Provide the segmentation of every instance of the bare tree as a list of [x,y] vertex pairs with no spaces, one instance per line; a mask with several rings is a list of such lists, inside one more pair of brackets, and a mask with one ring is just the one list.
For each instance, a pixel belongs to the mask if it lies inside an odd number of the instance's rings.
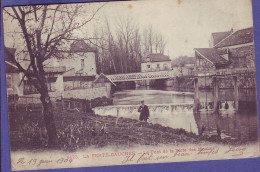
[[131,67],[130,61],[129,59],[130,57],[129,50],[131,42],[134,39],[136,28],[137,27],[133,19],[129,16],[121,16],[118,18],[117,27],[117,34],[119,42],[122,42],[123,46],[121,46],[121,49],[124,53],[122,57],[125,60],[122,60],[124,68],[125,69],[124,72],[128,72]]
[[166,41],[162,34],[155,31],[151,25],[150,26],[144,29],[143,34],[143,55],[146,56],[151,53],[159,53],[164,54],[166,43]]
[[53,109],[50,98],[47,85],[44,68],[44,61],[45,61],[59,52],[59,51],[64,50],[64,43],[69,39],[73,38],[73,32],[83,27],[93,19],[98,11],[102,8],[104,4],[96,9],[95,11],[90,12],[82,18],[83,11],[85,10],[82,5],[75,4],[71,5],[62,4],[64,5],[54,5],[24,6],[13,7],[4,9],[5,14],[8,14],[12,19],[18,23],[19,27],[17,28],[21,34],[21,40],[23,40],[25,44],[25,51],[27,51],[29,56],[27,60],[31,63],[25,67],[22,61],[14,60],[15,64],[24,75],[30,81],[40,94],[40,99],[43,105],[43,113],[48,136],[48,146],[52,148],[57,147],[58,143],[56,128],[53,117]]

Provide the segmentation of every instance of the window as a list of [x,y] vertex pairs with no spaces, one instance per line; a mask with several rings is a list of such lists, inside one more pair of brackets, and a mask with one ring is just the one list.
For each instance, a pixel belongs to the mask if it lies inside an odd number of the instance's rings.
[[167,63],[164,63],[164,70],[168,70],[169,69]]
[[6,76],[6,86],[7,88],[11,88],[12,86],[12,77],[10,76]]
[[83,70],[84,66],[84,59],[81,59],[81,67]]
[[147,68],[150,68],[150,65],[147,65]]
[[157,68],[160,68],[160,66],[161,65],[157,64]]

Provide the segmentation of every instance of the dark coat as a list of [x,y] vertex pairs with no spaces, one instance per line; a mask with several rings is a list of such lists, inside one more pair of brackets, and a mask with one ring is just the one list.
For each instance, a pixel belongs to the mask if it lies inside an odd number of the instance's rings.
[[139,119],[142,120],[148,119],[150,115],[149,112],[148,106],[144,105],[145,106],[141,106],[138,108],[138,112],[140,112],[140,115]]

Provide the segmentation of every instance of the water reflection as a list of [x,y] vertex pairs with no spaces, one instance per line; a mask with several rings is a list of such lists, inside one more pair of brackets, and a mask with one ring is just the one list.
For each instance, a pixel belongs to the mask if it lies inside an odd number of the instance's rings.
[[[258,136],[258,120],[257,111],[252,110],[250,111],[235,111],[234,105],[234,100],[233,89],[219,89],[219,99],[222,104],[222,109],[217,113],[215,113],[211,110],[204,109],[195,114],[193,112],[189,113],[180,112],[176,113],[155,113],[150,117],[150,122],[156,123],[174,128],[182,128],[189,132],[190,131],[200,135],[214,136],[222,139],[226,138],[237,139],[243,141],[250,141],[257,140]],[[145,100],[145,104],[160,104],[183,103],[193,103],[194,97],[193,92],[184,92],[176,91],[171,88],[161,90],[157,90],[153,88],[141,88],[143,87],[132,90],[126,90],[115,93],[113,99],[115,105],[135,105],[139,104],[141,100]],[[239,93],[240,93],[241,100],[248,100],[247,107],[256,101],[256,93],[254,89],[241,89]],[[203,105],[203,102],[213,102],[213,90],[199,90],[200,103]],[[224,108],[226,103],[228,103],[230,108],[228,110]],[[137,119],[139,114],[137,112],[133,117]]]
[[256,112],[252,111],[243,111],[235,112],[237,111],[229,112],[223,112],[214,113],[211,111],[206,112],[202,112],[194,114],[195,119],[198,127],[198,131],[199,135],[205,135],[210,136],[214,135],[222,139],[227,138],[237,139],[243,141],[253,141],[257,140],[258,136],[258,117]]
[[140,100],[144,100],[146,104],[161,104],[180,103],[193,103],[194,97],[194,93],[192,92],[180,92],[172,90],[167,90],[169,91],[163,90],[156,90],[152,89],[146,90],[149,89],[145,87],[143,88],[141,87],[134,90],[125,90],[118,92],[114,93],[113,97],[113,101],[115,105],[133,105],[140,104]]

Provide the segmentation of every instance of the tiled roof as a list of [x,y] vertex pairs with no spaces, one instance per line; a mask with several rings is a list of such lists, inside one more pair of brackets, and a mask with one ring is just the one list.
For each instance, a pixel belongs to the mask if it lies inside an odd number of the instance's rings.
[[84,74],[83,69],[81,69],[75,72],[77,74],[83,74],[83,72]]
[[149,59],[150,57],[150,61],[153,62],[170,61],[172,60],[168,57],[170,56],[166,56],[162,54],[157,53],[159,54],[149,54],[148,57]]
[[14,62],[15,53],[16,49],[15,48],[11,48],[5,47],[5,60],[10,62]]
[[116,84],[108,78],[105,74],[102,73],[95,79],[94,83],[97,83],[102,82],[100,83],[105,82],[109,82],[115,86],[116,86]]
[[214,46],[217,44],[232,33],[232,31],[228,31],[226,32],[220,32],[212,33],[212,35],[214,42]]
[[6,68],[6,73],[19,73],[20,72],[18,68],[19,67],[17,67],[13,64],[10,62],[6,61],[5,65],[6,63],[6,67],[5,70]]
[[219,55],[219,53],[216,48],[196,48],[195,51],[196,51],[202,56],[210,61],[215,64],[224,64],[228,62],[228,61]]
[[6,69],[6,73],[19,73],[19,69],[18,68],[14,63],[15,53],[16,49],[15,48],[11,48],[5,47],[5,59]]
[[44,67],[45,74],[46,73],[64,73],[66,71],[66,67],[65,66],[62,66],[58,67]]
[[249,27],[251,28],[248,28],[240,30],[237,31],[228,36],[217,44],[216,43],[215,47],[225,47],[235,45],[243,44],[253,42],[254,33],[253,32],[253,27]]
[[95,52],[95,50],[91,47],[83,40],[76,40],[78,41],[74,41],[70,46],[70,51],[73,52]]

